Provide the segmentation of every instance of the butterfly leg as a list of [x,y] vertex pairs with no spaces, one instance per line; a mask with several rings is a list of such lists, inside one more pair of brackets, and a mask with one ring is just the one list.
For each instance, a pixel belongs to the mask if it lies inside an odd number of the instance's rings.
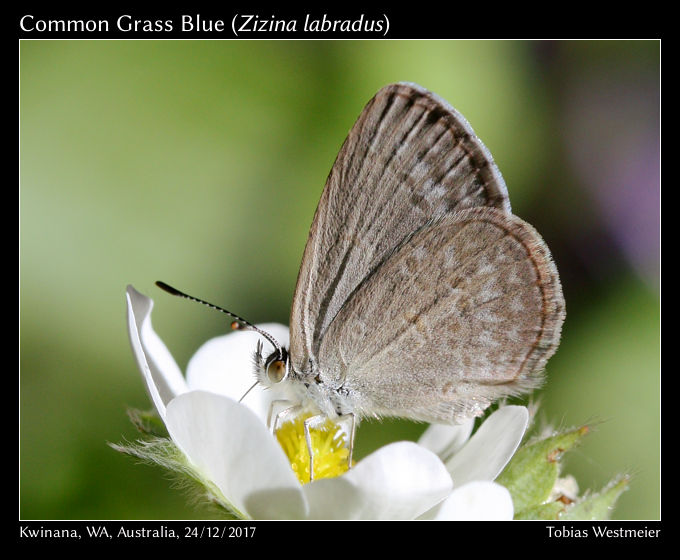
[[271,433],[274,434],[282,419],[287,416],[291,416],[300,411],[302,407],[298,405],[291,406],[284,409],[277,413],[272,424],[272,418],[275,405],[280,404],[292,404],[292,402],[287,400],[273,400],[270,405],[267,420],[267,426],[271,429]]
[[310,460],[309,466],[310,468],[310,482],[314,480],[314,472],[313,463],[314,455],[312,445],[310,429],[315,425],[323,424],[327,418],[324,414],[320,414],[307,418],[304,422],[304,430],[305,438],[309,454]]
[[338,423],[349,420],[349,443],[348,468],[352,468],[352,462],[354,443],[356,431],[356,418],[354,413],[349,413],[338,417],[336,421]]

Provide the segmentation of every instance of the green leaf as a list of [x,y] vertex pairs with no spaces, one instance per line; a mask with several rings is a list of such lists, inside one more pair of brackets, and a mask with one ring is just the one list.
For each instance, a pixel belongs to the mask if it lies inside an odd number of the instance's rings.
[[587,425],[569,430],[535,441],[531,441],[519,449],[496,481],[507,488],[511,493],[517,517],[523,517],[525,511],[541,505],[548,499],[557,479],[560,469],[559,459],[563,453],[578,444],[589,431]]
[[630,477],[626,475],[622,475],[613,480],[598,493],[587,495],[568,506],[560,517],[561,520],[601,520],[608,519],[611,512],[616,502],[622,493],[629,488]]
[[560,515],[565,509],[565,504],[559,501],[554,501],[525,509],[514,516],[514,520],[556,520],[561,518]]

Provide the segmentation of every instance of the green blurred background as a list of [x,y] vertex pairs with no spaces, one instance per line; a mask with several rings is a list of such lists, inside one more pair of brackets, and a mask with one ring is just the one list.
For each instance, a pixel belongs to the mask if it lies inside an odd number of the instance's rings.
[[[368,99],[384,84],[412,80],[439,94],[465,115],[492,153],[507,182],[514,212],[537,227],[551,248],[562,277],[568,312],[561,348],[548,365],[548,383],[540,392],[540,419],[558,426],[598,422],[585,444],[567,456],[565,472],[575,475],[582,489],[600,489],[615,473],[628,472],[635,476],[613,516],[620,519],[654,519],[660,516],[659,102],[660,48],[658,41],[536,42],[489,41],[22,41],[20,45],[20,517],[24,519],[147,519],[200,518],[208,514],[191,506],[160,469],[140,465],[106,446],[137,434],[125,415],[126,407],[150,408],[127,338],[124,290],[128,283],[155,299],[154,324],[183,369],[200,343],[229,329],[221,315],[169,297],[152,285],[159,278],[256,321],[286,322],[302,252],[322,186],[344,137]],[[425,425],[393,421],[363,424],[358,435],[359,456],[391,440],[417,438]]]

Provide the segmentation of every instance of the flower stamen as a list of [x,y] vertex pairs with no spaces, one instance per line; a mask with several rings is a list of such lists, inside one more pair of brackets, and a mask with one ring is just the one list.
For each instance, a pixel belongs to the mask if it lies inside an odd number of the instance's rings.
[[[327,419],[324,423],[310,427],[309,432],[311,437],[314,466],[314,479],[330,478],[339,476],[345,473],[349,467],[348,462],[349,450],[347,446],[346,438],[339,425]],[[276,437],[289,460],[292,468],[301,484],[310,483],[310,469],[309,452],[305,436],[304,421],[313,415],[304,415],[283,424],[276,432]]]

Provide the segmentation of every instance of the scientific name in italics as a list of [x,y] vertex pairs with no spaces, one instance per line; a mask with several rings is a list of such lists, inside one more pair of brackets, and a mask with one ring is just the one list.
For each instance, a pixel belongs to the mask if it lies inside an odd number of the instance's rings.
[[377,19],[368,18],[363,14],[353,19],[335,19],[324,14],[320,17],[314,17],[308,14],[304,18],[301,25],[299,19],[282,19],[275,16],[265,17],[254,14],[236,14],[232,20],[232,29],[235,35],[246,33],[263,33],[294,32],[301,31],[305,33],[373,33],[381,35],[386,34],[389,27],[389,22],[386,15]]

